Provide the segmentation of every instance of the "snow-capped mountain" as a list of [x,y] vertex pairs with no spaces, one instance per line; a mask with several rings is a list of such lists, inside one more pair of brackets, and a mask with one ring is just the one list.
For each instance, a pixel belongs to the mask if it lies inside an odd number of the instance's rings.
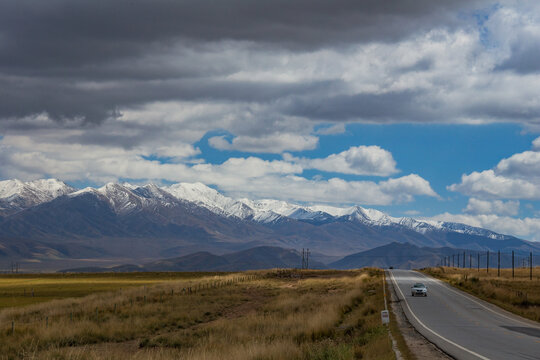
[[421,221],[406,217],[396,218],[374,209],[367,209],[359,206],[345,207],[338,207],[323,205],[306,206],[279,200],[267,199],[255,200],[230,198],[201,183],[178,183],[173,185],[160,187],[154,184],[139,186],[128,184],[109,183],[97,189],[89,187],[81,190],[77,190],[56,179],[42,179],[29,182],[14,180],[0,181],[0,211],[5,214],[11,214],[52,200],[63,195],[74,197],[89,193],[99,197],[108,203],[115,213],[123,215],[157,206],[173,206],[177,201],[188,202],[204,208],[218,215],[268,224],[287,219],[317,223],[336,221],[355,221],[370,226],[394,226],[403,227],[422,234],[434,231],[444,231],[483,236],[495,239],[503,239],[507,237],[491,231],[462,224],[431,221]]
[[99,188],[88,188],[77,190],[57,180],[40,180],[26,183],[16,180],[0,181],[0,200],[3,208],[0,214],[0,257],[12,254],[26,254],[31,257],[44,252],[60,257],[99,257],[107,256],[158,257],[180,256],[195,251],[208,251],[219,253],[240,250],[255,246],[278,246],[288,248],[308,247],[313,251],[332,256],[342,256],[370,249],[393,242],[410,243],[419,246],[461,248],[484,250],[540,249],[538,245],[509,236],[461,224],[418,220],[406,217],[396,218],[377,210],[363,208],[359,206],[341,207],[322,205],[302,205],[279,200],[234,199],[200,183],[180,183],[168,186],[119,184],[109,183]]
[[43,179],[26,182],[16,180],[10,180],[0,181],[0,213],[5,215],[14,213],[30,207],[35,206],[50,201],[59,196],[71,193],[77,189],[67,185],[63,182],[55,179]]

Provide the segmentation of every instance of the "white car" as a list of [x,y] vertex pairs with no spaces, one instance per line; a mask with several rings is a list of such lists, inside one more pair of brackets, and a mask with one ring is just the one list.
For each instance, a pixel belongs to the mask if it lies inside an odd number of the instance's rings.
[[418,295],[423,296],[427,296],[427,287],[422,283],[415,283],[411,288],[411,295],[414,296]]

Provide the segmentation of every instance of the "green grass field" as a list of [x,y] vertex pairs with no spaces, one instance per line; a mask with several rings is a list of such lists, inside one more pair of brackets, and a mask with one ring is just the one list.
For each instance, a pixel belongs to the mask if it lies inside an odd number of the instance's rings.
[[[382,270],[366,269],[355,271],[303,271],[283,270],[225,274],[207,273],[170,273],[2,276],[0,282],[4,309],[0,311],[0,358],[71,359],[122,359],[126,358],[149,359],[394,359],[386,327],[381,325],[380,312],[384,307],[382,287]],[[36,295],[29,301],[37,303],[23,306],[32,286]],[[4,308],[14,301],[16,307]]]

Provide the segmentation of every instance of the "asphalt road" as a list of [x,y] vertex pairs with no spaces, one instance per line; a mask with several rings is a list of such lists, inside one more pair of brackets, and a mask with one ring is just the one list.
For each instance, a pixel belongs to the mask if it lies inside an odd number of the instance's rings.
[[[400,300],[404,311],[411,324],[425,337],[444,351],[456,359],[499,359],[503,360],[518,359],[540,359],[540,325],[531,321],[516,316],[478,299],[453,288],[442,282],[414,271],[402,270],[390,270],[388,278],[393,285]],[[428,288],[428,297],[412,297],[410,288],[414,282],[423,282]]]

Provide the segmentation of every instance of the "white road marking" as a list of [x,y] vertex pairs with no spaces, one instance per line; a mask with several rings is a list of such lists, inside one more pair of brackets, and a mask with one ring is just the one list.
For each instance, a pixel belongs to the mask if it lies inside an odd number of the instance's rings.
[[408,303],[406,298],[398,285],[394,277],[393,272],[390,272],[392,279],[398,290],[403,298],[406,305],[409,311],[416,321],[428,331],[452,345],[462,350],[471,354],[472,355],[484,360],[489,360],[489,358],[485,357],[454,342],[444,337],[428,327],[416,316],[410,307]]
[[417,273],[422,276],[433,281],[441,283],[438,285],[440,285],[453,292],[477,304],[493,313],[505,318],[514,322],[520,323],[522,325],[526,325],[531,327],[535,327],[540,328],[536,326],[536,325],[525,322],[518,319],[507,316],[504,314],[489,307],[488,307],[472,298],[466,295],[455,290],[450,286],[438,279],[435,279],[428,276],[422,273]]

